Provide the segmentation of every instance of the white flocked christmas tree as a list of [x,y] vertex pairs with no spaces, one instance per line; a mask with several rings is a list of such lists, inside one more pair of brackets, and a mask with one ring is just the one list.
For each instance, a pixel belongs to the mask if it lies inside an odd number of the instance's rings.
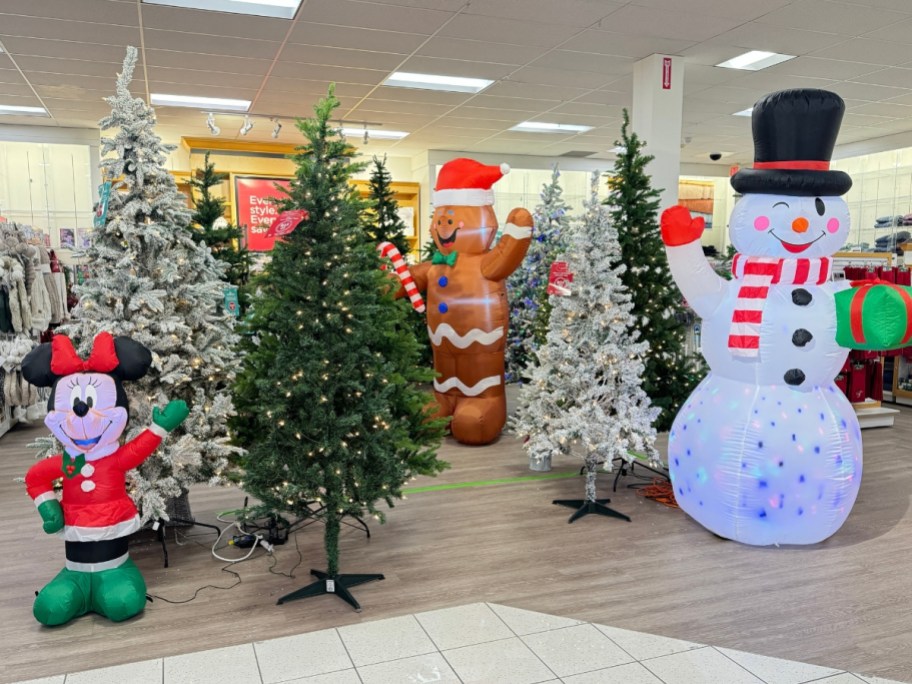
[[103,331],[131,337],[153,351],[153,369],[145,378],[125,386],[130,404],[129,440],[150,424],[152,406],[163,406],[173,399],[184,399],[192,409],[188,418],[127,481],[144,521],[166,517],[169,509],[187,517],[184,495],[193,482],[220,482],[230,455],[239,450],[229,445],[227,419],[234,413],[230,388],[241,363],[233,349],[237,341],[232,318],[223,312],[224,266],[214,258],[206,245],[192,241],[189,225],[191,214],[165,164],[174,146],[164,144],[154,130],[155,112],[141,99],[132,97],[129,89],[138,53],[128,46],[122,73],[118,75],[115,95],[106,99],[113,111],[98,124],[103,131],[114,131],[113,137],[101,137],[102,175],[113,183],[105,227],[93,231],[92,246],[76,256],[90,268],[91,278],[75,289],[80,302],[73,313],[73,322],[60,330],[71,336],[81,353],[86,354],[96,333]]
[[506,346],[506,371],[508,382],[518,382],[523,380],[537,348],[543,343],[549,319],[551,304],[546,293],[551,265],[563,251],[570,220],[571,206],[564,200],[558,166],[554,165],[550,182],[543,185],[540,195],[541,202],[533,211],[534,227],[533,238],[526,256],[521,265],[507,280],[508,299],[510,308],[509,335]]
[[646,343],[637,340],[633,331],[630,296],[619,276],[626,267],[619,263],[620,248],[606,208],[597,197],[599,175],[593,173],[590,198],[585,204],[585,215],[571,223],[565,256],[573,276],[570,296],[552,296],[552,309],[546,342],[537,352],[537,361],[529,368],[529,380],[520,389],[518,410],[512,424],[518,436],[524,439],[532,470],[549,470],[552,456],[571,453],[584,459],[586,478],[585,502],[596,502],[596,476],[599,469],[610,470],[615,459],[632,460],[631,450],[657,463],[654,422],[658,412],[642,389],[643,357],[647,350]]

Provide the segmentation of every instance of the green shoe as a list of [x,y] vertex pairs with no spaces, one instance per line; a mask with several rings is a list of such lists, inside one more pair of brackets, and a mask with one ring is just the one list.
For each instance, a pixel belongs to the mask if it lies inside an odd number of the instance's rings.
[[33,614],[38,621],[47,626],[58,626],[86,613],[90,610],[90,600],[92,592],[92,579],[90,574],[74,571],[64,568],[55,578],[42,589],[36,598],[33,607]]
[[143,576],[129,557],[123,564],[112,569],[91,574],[91,590],[92,610],[116,622],[128,619],[143,611],[146,601],[146,586]]

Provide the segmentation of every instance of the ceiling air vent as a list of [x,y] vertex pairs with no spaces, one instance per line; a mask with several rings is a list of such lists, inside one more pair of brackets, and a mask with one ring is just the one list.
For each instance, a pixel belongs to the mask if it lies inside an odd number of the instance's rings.
[[558,156],[564,157],[568,157],[581,158],[588,157],[597,153],[594,151],[569,151]]

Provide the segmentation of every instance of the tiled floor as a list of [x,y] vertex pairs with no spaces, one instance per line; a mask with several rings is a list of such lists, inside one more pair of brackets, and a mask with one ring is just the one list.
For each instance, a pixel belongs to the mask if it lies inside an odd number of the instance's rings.
[[893,681],[626,630],[494,604],[478,603],[277,639],[41,679],[19,684],[424,684],[432,682],[478,684],[800,684],[900,684]]

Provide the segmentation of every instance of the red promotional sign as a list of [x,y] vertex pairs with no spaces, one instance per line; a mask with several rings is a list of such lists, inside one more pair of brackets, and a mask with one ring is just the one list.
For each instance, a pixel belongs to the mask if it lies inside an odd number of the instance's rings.
[[671,89],[672,83],[672,57],[663,57],[662,80],[662,88],[665,90]]
[[309,218],[309,213],[305,210],[293,210],[282,212],[270,226],[266,233],[266,238],[272,238],[284,236],[291,233],[304,221]]
[[547,290],[547,294],[552,295],[567,296],[571,294],[571,284],[573,281],[573,276],[566,261],[556,261],[552,263],[549,274],[549,284]]
[[273,201],[288,197],[275,185],[285,188],[290,188],[290,181],[272,178],[254,177],[235,177],[235,195],[237,218],[237,225],[245,227],[247,248],[252,251],[269,251],[273,248],[276,238],[267,235],[269,228],[279,216],[278,205]]

